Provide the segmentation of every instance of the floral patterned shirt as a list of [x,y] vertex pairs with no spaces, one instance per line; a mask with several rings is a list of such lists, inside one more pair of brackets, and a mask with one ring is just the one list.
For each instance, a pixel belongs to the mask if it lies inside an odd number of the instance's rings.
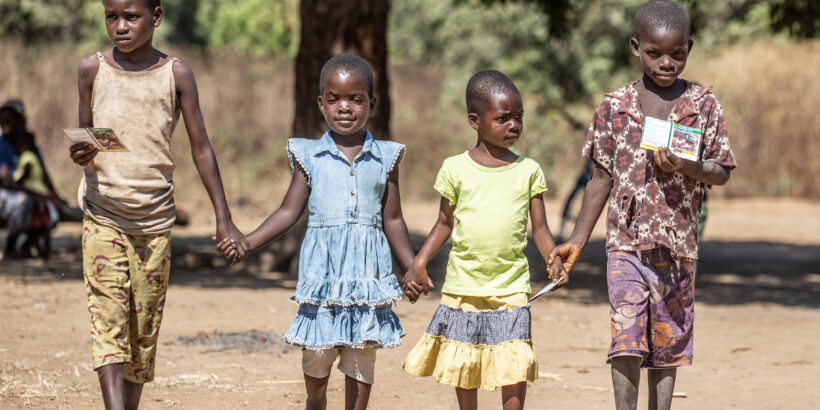
[[[680,173],[668,173],[655,166],[653,153],[640,147],[644,115],[641,110],[634,82],[608,94],[595,112],[587,136],[582,155],[593,160],[610,173],[613,183],[610,194],[606,221],[607,231],[607,251],[621,250],[628,251],[653,249],[662,246],[669,248],[679,257],[697,260],[697,226],[706,185]],[[687,82],[687,89],[678,99],[667,120],[703,130],[699,156],[701,161],[712,161],[729,168],[734,168],[736,164],[729,142],[723,109],[714,95],[706,88]]]

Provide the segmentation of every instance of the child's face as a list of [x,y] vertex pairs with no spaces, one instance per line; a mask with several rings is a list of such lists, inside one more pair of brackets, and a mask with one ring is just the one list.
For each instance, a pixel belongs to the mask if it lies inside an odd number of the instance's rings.
[[24,123],[19,116],[14,113],[4,110],[0,112],[0,129],[4,135],[9,136],[20,134],[25,132],[25,128]]
[[693,44],[692,40],[681,30],[670,30],[651,28],[642,33],[639,41],[636,37],[629,40],[633,54],[639,58],[644,74],[650,78],[657,86],[665,88],[673,85],[684,69]]
[[511,148],[523,132],[523,117],[524,113],[522,99],[519,93],[511,92],[500,94],[494,94],[489,103],[480,114],[471,112],[468,117],[471,127],[477,131],[479,137],[483,142],[497,147],[506,148]]
[[150,10],[145,0],[103,0],[107,33],[117,48],[124,53],[131,52],[147,43],[150,45],[154,30],[162,21],[162,8]]
[[326,80],[323,94],[318,97],[319,108],[328,126],[337,134],[345,136],[356,135],[363,132],[368,118],[375,108],[376,99],[369,96],[366,84],[357,76],[340,70],[329,74]]

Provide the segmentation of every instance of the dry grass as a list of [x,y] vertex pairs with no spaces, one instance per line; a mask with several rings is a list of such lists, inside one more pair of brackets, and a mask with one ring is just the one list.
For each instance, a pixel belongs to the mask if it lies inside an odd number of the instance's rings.
[[736,195],[794,196],[815,199],[820,198],[820,142],[817,136],[820,129],[820,116],[816,115],[820,103],[820,84],[817,80],[817,67],[820,63],[820,40],[794,44],[781,39],[769,39],[748,44],[737,45],[717,53],[701,54],[695,49],[686,73],[686,77],[714,87],[713,91],[723,106],[726,113],[731,142],[739,165],[726,189],[727,194]]
[[[685,77],[711,86],[726,110],[734,150],[740,165],[725,192],[734,196],[785,195],[820,198],[817,176],[820,172],[820,140],[816,138],[820,120],[814,111],[820,104],[820,85],[814,77],[814,67],[820,64],[820,41],[797,43],[771,39],[731,47],[719,52],[693,53]],[[168,50],[191,66],[198,81],[203,112],[218,159],[229,199],[233,206],[274,209],[289,180],[283,141],[289,136],[293,111],[292,68],[290,62],[276,62],[244,56],[212,57],[189,54],[181,50]],[[0,48],[6,64],[0,66],[0,99],[19,97],[26,102],[30,128],[34,131],[61,194],[72,202],[82,171],[67,158],[67,142],[58,130],[77,125],[76,67],[83,53],[64,46],[23,47],[16,43],[0,42]],[[409,146],[401,171],[405,198],[432,198],[431,186],[442,159],[470,147],[475,141],[461,108],[439,105],[442,73],[433,67],[395,66],[391,69],[392,126],[395,139]],[[557,117],[528,114],[526,134],[519,148],[542,164],[553,188],[550,194],[561,196],[580,165],[578,153],[584,135]],[[177,202],[185,209],[210,210],[209,202],[190,159],[185,129],[181,122],[174,137],[173,150],[179,165],[176,175]]]

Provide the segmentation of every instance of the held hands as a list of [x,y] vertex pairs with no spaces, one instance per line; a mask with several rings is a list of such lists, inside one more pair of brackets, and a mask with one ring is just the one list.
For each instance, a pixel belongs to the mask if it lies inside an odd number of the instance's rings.
[[659,150],[654,152],[654,161],[657,166],[663,171],[668,173],[675,172],[680,170],[682,166],[682,159],[675,155],[670,149],[662,146]]
[[[231,221],[225,225],[217,224],[217,232],[215,236],[212,236],[212,240],[216,243],[216,251],[218,255],[222,255],[231,262],[230,265],[232,266],[242,261],[250,253],[250,247],[245,237],[235,226]],[[222,239],[217,242],[217,237]]]
[[[582,247],[572,242],[566,242],[555,247],[550,254],[548,264],[550,272],[550,278],[554,280],[562,276],[562,272],[568,275],[579,258],[583,249]],[[565,286],[568,282],[569,276],[566,278],[560,286]]]
[[418,268],[414,266],[408,270],[404,276],[402,288],[405,295],[407,295],[411,303],[415,303],[417,301],[421,294],[427,295],[429,290],[434,288],[434,284],[430,279],[427,273],[426,267]]
[[74,144],[70,148],[70,155],[73,161],[77,164],[84,167],[88,165],[92,161],[99,151],[96,147],[87,142],[79,142]]
[[560,255],[551,256],[551,262],[548,267],[548,271],[549,277],[554,283],[560,279],[561,279],[559,283],[556,287],[557,288],[563,287],[569,283],[569,274],[568,269],[565,268],[563,261]]

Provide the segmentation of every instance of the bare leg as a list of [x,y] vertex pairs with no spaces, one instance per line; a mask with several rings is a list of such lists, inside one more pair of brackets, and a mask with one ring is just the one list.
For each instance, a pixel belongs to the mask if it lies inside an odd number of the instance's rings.
[[370,395],[372,384],[368,384],[357,380],[348,376],[345,376],[345,410],[365,410],[367,407]]
[[306,405],[306,410],[325,410],[327,405],[326,389],[329,380],[329,376],[322,378],[316,378],[305,375],[305,382],[307,394]]
[[106,410],[124,410],[124,392],[123,363],[103,366],[97,369],[98,377]]
[[527,382],[521,382],[516,384],[502,387],[502,398],[503,410],[523,410],[527,386]]
[[144,384],[132,382],[125,379],[124,383],[125,399],[124,398],[125,406],[125,410],[136,410],[138,409]]
[[640,378],[640,365],[642,361],[642,357],[632,356],[617,356],[611,359],[611,371],[615,400],[616,410],[635,410],[637,406],[638,389]]
[[456,388],[456,393],[460,410],[477,410],[477,389],[468,389]]
[[651,410],[669,410],[671,406],[676,378],[676,368],[652,369],[648,370],[649,403],[648,408]]

